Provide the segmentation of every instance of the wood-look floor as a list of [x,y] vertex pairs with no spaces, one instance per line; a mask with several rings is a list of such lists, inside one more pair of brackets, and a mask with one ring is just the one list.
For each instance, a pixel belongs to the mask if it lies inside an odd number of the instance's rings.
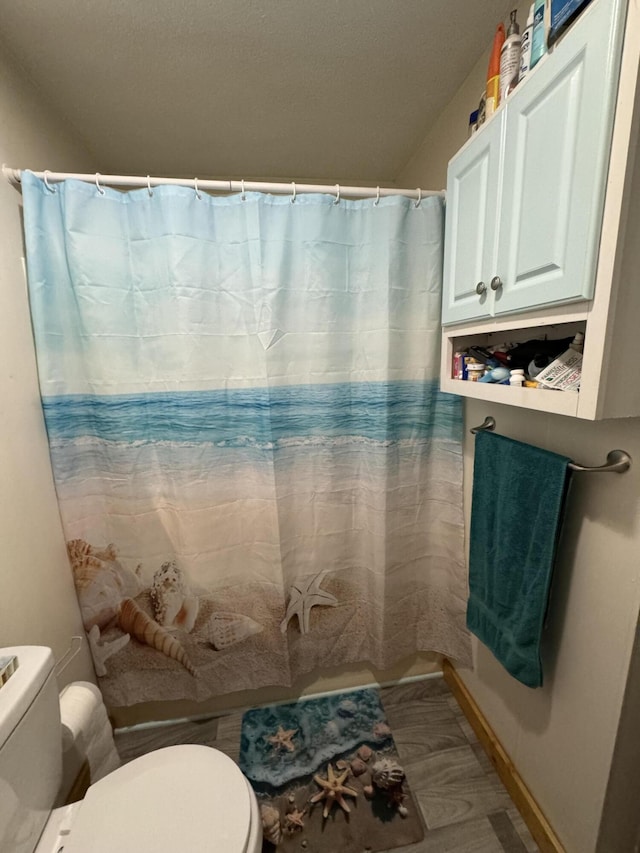
[[[423,842],[395,849],[393,853],[535,853],[539,850],[445,682],[440,677],[381,689],[382,700],[409,783],[422,812],[427,830]],[[229,755],[234,761],[238,760],[242,713],[236,713],[212,719],[116,733],[116,745],[124,763],[155,748],[181,743],[196,743],[214,746]]]

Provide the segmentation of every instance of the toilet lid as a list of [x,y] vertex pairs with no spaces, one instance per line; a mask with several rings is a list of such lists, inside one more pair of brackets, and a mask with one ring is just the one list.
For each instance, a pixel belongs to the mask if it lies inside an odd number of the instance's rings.
[[175,853],[180,850],[195,853],[245,853],[251,822],[251,800],[247,782],[234,762],[218,750],[198,745],[180,745],[157,750],[126,764],[90,787],[73,822],[70,835],[64,845],[64,853],[115,853],[119,851],[135,851],[139,853]]

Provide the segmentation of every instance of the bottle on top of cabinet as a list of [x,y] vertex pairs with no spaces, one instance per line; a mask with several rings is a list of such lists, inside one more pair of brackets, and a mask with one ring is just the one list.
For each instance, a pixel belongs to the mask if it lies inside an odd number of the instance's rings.
[[500,60],[500,102],[502,102],[517,84],[519,77],[521,46],[522,41],[517,20],[517,9],[510,12],[510,22],[507,31],[507,36],[501,49]]
[[531,43],[531,49],[530,68],[534,68],[537,63],[547,51],[546,42],[545,17],[545,0],[535,0],[534,5],[534,12],[533,27]]
[[529,10],[525,29],[522,35],[519,73],[518,82],[522,81],[526,76],[530,69],[532,40],[534,13],[534,3],[532,3]]
[[501,50],[505,40],[505,33],[504,26],[501,22],[497,27],[495,35],[488,68],[486,90],[485,113],[486,119],[490,118],[496,110],[500,101],[500,60]]

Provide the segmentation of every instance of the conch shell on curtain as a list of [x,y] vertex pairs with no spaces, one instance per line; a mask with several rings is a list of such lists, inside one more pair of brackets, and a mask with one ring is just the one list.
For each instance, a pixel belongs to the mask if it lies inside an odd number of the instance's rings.
[[118,562],[115,547],[111,544],[101,549],[93,546],[81,539],[73,539],[66,544],[85,629],[89,631],[94,625],[101,629],[105,628],[117,615],[122,598],[136,596],[144,588],[139,575],[140,565],[134,573],[125,568]]
[[120,605],[118,617],[119,625],[124,632],[129,633],[138,640],[152,648],[156,649],[166,656],[175,660],[187,669],[193,676],[197,676],[197,672],[178,640],[147,615],[133,599],[125,598]]

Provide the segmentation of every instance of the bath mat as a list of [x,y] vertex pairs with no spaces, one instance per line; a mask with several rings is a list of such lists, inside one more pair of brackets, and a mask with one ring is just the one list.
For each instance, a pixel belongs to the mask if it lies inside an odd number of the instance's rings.
[[249,710],[244,714],[241,733],[240,766],[256,793],[260,804],[265,838],[264,852],[345,853],[387,851],[420,841],[425,836],[420,812],[407,784],[377,689],[365,689]]

